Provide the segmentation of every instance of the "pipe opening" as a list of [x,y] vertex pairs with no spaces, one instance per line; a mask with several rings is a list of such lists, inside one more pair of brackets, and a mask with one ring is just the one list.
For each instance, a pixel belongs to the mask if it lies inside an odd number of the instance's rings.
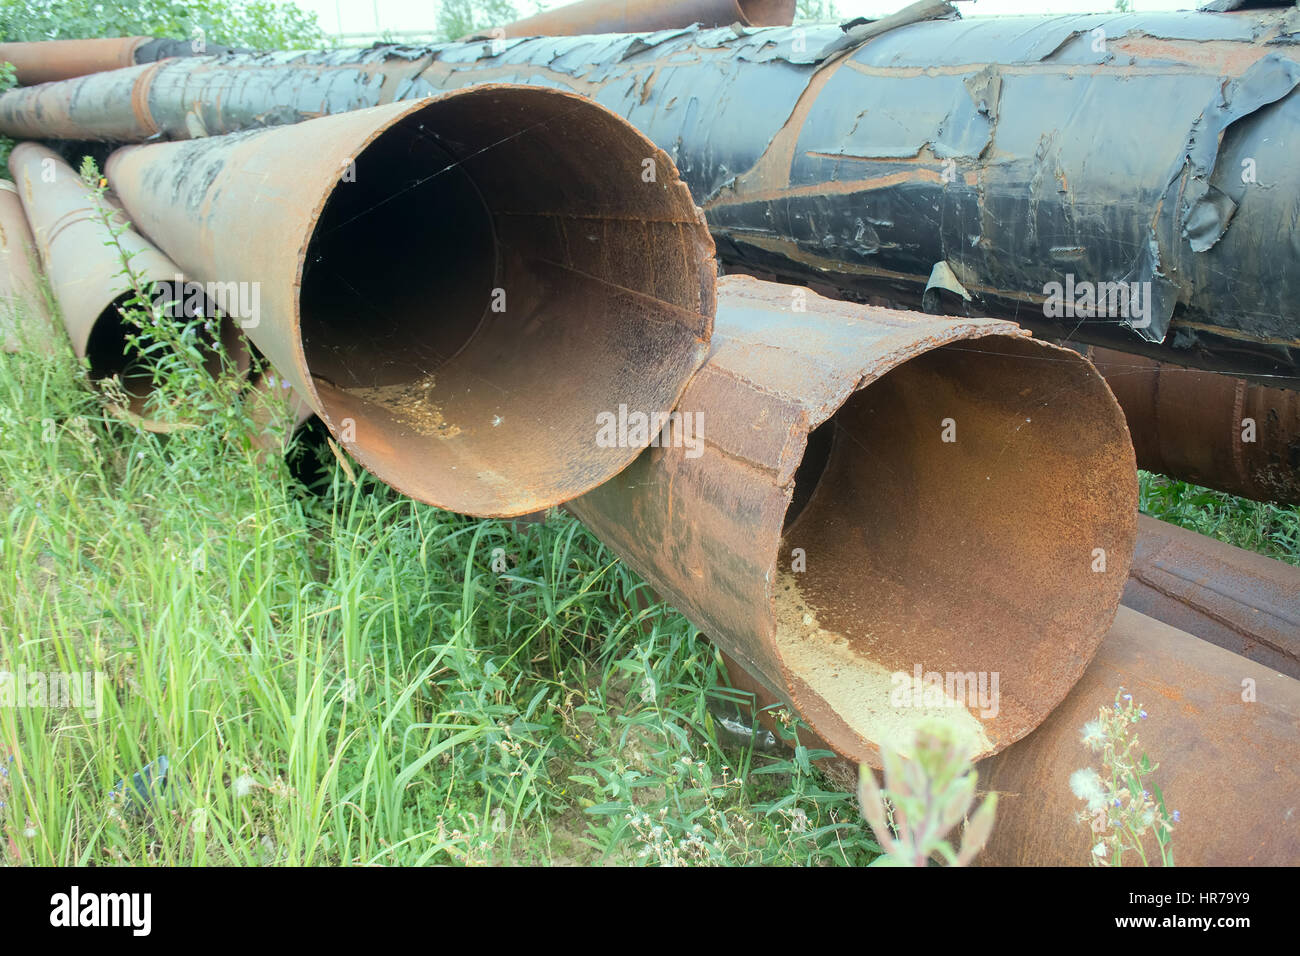
[[[1131,452],[1111,394],[1086,363],[1040,343],[1009,337],[985,337],[944,346],[911,359],[851,396],[811,437],[803,469],[824,457],[820,479],[801,495],[798,477],[780,553],[805,548],[806,571],[779,573],[774,592],[777,647],[791,675],[793,700],[821,736],[852,754],[881,741],[901,743],[924,718],[945,720],[979,755],[1000,749],[1035,727],[1076,681],[1112,619],[1131,555],[1136,494]],[[1098,571],[1097,548],[1109,555],[1108,570]],[[835,429],[828,453],[817,433]]]
[[300,302],[302,348],[325,422],[364,466],[407,495],[441,506],[482,515],[512,515],[541,510],[588,490],[626,465],[639,450],[598,441],[599,416],[623,406],[648,413],[671,410],[689,374],[701,361],[711,325],[711,248],[696,209],[666,158],[628,124],[587,100],[541,88],[481,87],[434,101],[383,129],[359,154],[326,201],[307,248]]
[[[122,311],[135,297],[134,290],[119,295],[99,315],[91,327],[86,346],[86,354],[92,379],[98,380],[117,376],[130,400],[132,412],[142,413],[155,387],[154,380],[156,365],[149,357],[165,345],[147,330],[141,330],[123,316]],[[212,377],[219,375],[225,362],[229,361],[242,370],[247,368],[247,354],[241,343],[238,331],[229,320],[220,320],[221,349],[217,348],[213,337],[201,323],[197,329],[199,346],[205,357],[203,368]],[[214,314],[210,303],[202,309],[207,314]],[[128,337],[136,337],[135,343],[128,346]],[[177,318],[175,322],[193,321]]]
[[785,515],[783,531],[787,532],[803,512],[819,485],[827,467],[835,437],[835,418],[833,416],[809,433],[804,454],[795,474],[795,485],[791,502]]

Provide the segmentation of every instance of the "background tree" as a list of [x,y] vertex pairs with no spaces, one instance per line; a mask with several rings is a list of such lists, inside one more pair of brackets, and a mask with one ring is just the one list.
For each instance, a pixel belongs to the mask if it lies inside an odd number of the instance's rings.
[[435,22],[437,40],[451,41],[472,33],[485,32],[496,26],[501,26],[520,18],[520,13],[510,0],[441,0]]
[[794,22],[809,21],[834,21],[844,19],[837,10],[835,0],[797,0],[794,18]]
[[187,0],[183,3],[166,0],[0,0],[0,38],[10,41],[145,35],[189,40],[201,35],[207,42],[262,50],[315,48],[324,45],[326,39],[314,13],[304,11],[292,3],[274,3],[267,0]]

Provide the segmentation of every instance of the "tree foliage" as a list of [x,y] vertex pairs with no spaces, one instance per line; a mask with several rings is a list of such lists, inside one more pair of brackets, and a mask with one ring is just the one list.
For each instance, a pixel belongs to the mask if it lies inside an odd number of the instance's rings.
[[203,39],[210,43],[259,49],[301,49],[321,46],[326,39],[314,13],[304,11],[292,3],[274,3],[269,0],[187,0],[183,3],[166,0],[0,0],[0,39],[14,41],[143,35],[184,39]]
[[452,41],[472,33],[486,32],[497,26],[502,26],[520,18],[518,10],[510,0],[441,0],[436,18],[436,33],[439,40]]
[[835,0],[797,0],[794,18],[794,22],[809,21],[836,21],[842,18],[836,7]]

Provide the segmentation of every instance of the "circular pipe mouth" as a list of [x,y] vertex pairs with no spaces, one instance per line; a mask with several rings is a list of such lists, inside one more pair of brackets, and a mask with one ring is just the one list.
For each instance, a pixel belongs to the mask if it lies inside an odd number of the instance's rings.
[[307,246],[299,302],[302,352],[322,416],[332,432],[364,466],[400,491],[428,503],[476,515],[507,516],[541,510],[581,494],[621,470],[654,436],[602,436],[600,422],[622,408],[650,414],[672,410],[689,376],[705,357],[713,315],[713,250],[703,220],[669,160],[629,124],[589,100],[547,89],[493,86],[465,90],[407,114],[371,139],[324,202]]
[[[97,380],[118,376],[129,401],[130,412],[144,414],[150,396],[155,392],[156,363],[152,357],[163,344],[146,329],[138,329],[124,317],[122,311],[136,297],[133,290],[118,296],[102,310],[91,326],[87,339],[85,352],[91,378]],[[208,376],[217,377],[228,362],[241,373],[248,371],[249,353],[237,328],[229,318],[221,317],[201,322],[198,326],[198,345],[204,357],[203,367]],[[169,311],[160,320],[180,323],[193,320],[198,315],[216,316],[214,305],[204,297],[202,301],[177,302],[174,316]],[[164,293],[156,291],[163,283],[151,283],[156,298]],[[134,335],[135,343],[127,342]]]
[[976,757],[998,751],[1036,727],[1077,681],[1112,621],[1124,584],[1135,538],[1137,497],[1133,455],[1121,413],[1100,376],[1074,354],[1020,337],[988,336],[946,345],[909,360],[855,393],[813,433],[796,480],[780,554],[805,549],[805,570],[778,571],[773,600],[777,642],[793,701],[817,733],[846,754],[871,754],[879,743],[902,746],[920,723],[936,719],[948,724]]

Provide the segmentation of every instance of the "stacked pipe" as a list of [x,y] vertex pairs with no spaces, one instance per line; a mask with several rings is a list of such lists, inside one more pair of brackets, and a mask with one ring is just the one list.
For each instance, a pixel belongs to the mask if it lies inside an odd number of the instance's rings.
[[[194,141],[133,147],[114,153],[106,173],[134,223],[194,280],[254,284],[264,291],[264,318],[246,329],[276,372],[365,467],[414,498],[476,515],[516,515],[563,502],[740,665],[735,677],[765,701],[789,703],[839,755],[874,766],[924,718],[944,718],[980,758],[985,784],[1013,796],[986,862],[1082,862],[1066,778],[1084,759],[1075,732],[1118,687],[1183,696],[1192,704],[1145,742],[1160,755],[1168,794],[1198,820],[1182,839],[1183,862],[1297,862],[1300,848],[1286,827],[1295,781],[1300,683],[1126,610],[1114,619],[1121,593],[1269,665],[1293,664],[1294,579],[1257,564],[1262,598],[1229,606],[1203,600],[1194,547],[1145,525],[1136,565],[1136,487],[1129,424],[1140,434],[1139,398],[1120,405],[1083,356],[1030,338],[1006,317],[1052,332],[1034,286],[1066,265],[1092,277],[1149,283],[1144,321],[1081,323],[1082,336],[1209,367],[1300,383],[1287,302],[1294,271],[1257,253],[1300,206],[1300,189],[1273,141],[1293,120],[1285,17],[1101,17],[961,25],[931,2],[884,22],[841,30],[706,32],[176,60],[0,95],[0,132],[137,142],[154,136]],[[1023,100],[1048,94],[1129,104],[1121,86],[1136,76],[1171,103],[1172,119],[1118,176],[1078,150],[1090,121],[1051,131]],[[995,317],[931,315],[831,301],[803,288],[729,276],[714,285],[711,241],[686,185],[695,190],[722,255],[735,267],[830,285],[839,296],[911,300],[932,310],[939,292]],[[917,670],[999,677],[991,709],[950,701],[914,708],[893,703],[894,674]],[[1228,830],[1211,830],[1202,793],[1206,771],[1230,777],[1246,808]],[[1238,472],[1257,487],[1289,488],[1285,435]],[[1245,150],[1273,176],[1267,201],[1221,175]],[[1094,23],[1129,63],[1091,55],[1077,38]],[[919,107],[897,130],[880,127],[882,97]],[[1265,707],[1237,708],[1225,695],[1248,679]],[[1231,737],[1254,735],[1261,750],[1246,754],[1210,724],[1228,714]],[[1225,279],[1225,262],[1273,285]],[[1278,400],[1260,392],[1253,399],[1267,420]],[[1223,76],[1237,77],[1220,101],[1210,94]],[[998,47],[1007,69],[976,54]],[[642,125],[643,136],[591,98]],[[729,113],[704,106],[730,95]]]
[[795,11],[795,0],[625,0],[581,0],[503,25],[486,34],[491,37],[568,36],[680,29],[696,23],[706,27],[721,27],[737,24],[744,27],[791,25]]
[[13,352],[26,348],[48,353],[53,350],[53,320],[41,279],[35,242],[15,186],[10,181],[0,181],[0,351]]
[[910,14],[860,26],[660,31],[640,34],[496,39],[434,46],[181,58],[0,96],[0,130],[14,136],[58,135],[126,142],[217,134],[411,98],[478,83],[511,82],[550,86],[586,94],[628,119],[673,156],[706,215],[724,262],[792,281],[829,283],[850,297],[908,297],[915,306],[947,290],[970,309],[1013,319],[1038,331],[1282,385],[1300,383],[1300,341],[1291,312],[1300,278],[1278,264],[1300,204],[1300,175],[1285,150],[1300,108],[1289,94],[1300,79],[1291,14],[1283,11],[1197,12],[961,20],[943,3],[918,3]]
[[[80,175],[49,149],[29,142],[15,146],[8,162],[31,232],[74,353],[87,361],[92,378],[119,377],[128,396],[133,413],[141,412],[152,389],[152,376],[141,354],[149,349],[147,330],[136,330],[123,319],[122,307],[142,293],[148,294],[161,283],[170,288],[181,275],[176,265],[128,224],[111,197],[96,197]],[[237,331],[230,318],[222,318],[202,343],[209,369],[215,373],[224,353],[214,345],[219,339],[226,353],[240,359]],[[40,302],[29,296],[23,306],[30,325],[38,326],[47,319]],[[124,259],[129,261],[131,274],[123,270]]]

